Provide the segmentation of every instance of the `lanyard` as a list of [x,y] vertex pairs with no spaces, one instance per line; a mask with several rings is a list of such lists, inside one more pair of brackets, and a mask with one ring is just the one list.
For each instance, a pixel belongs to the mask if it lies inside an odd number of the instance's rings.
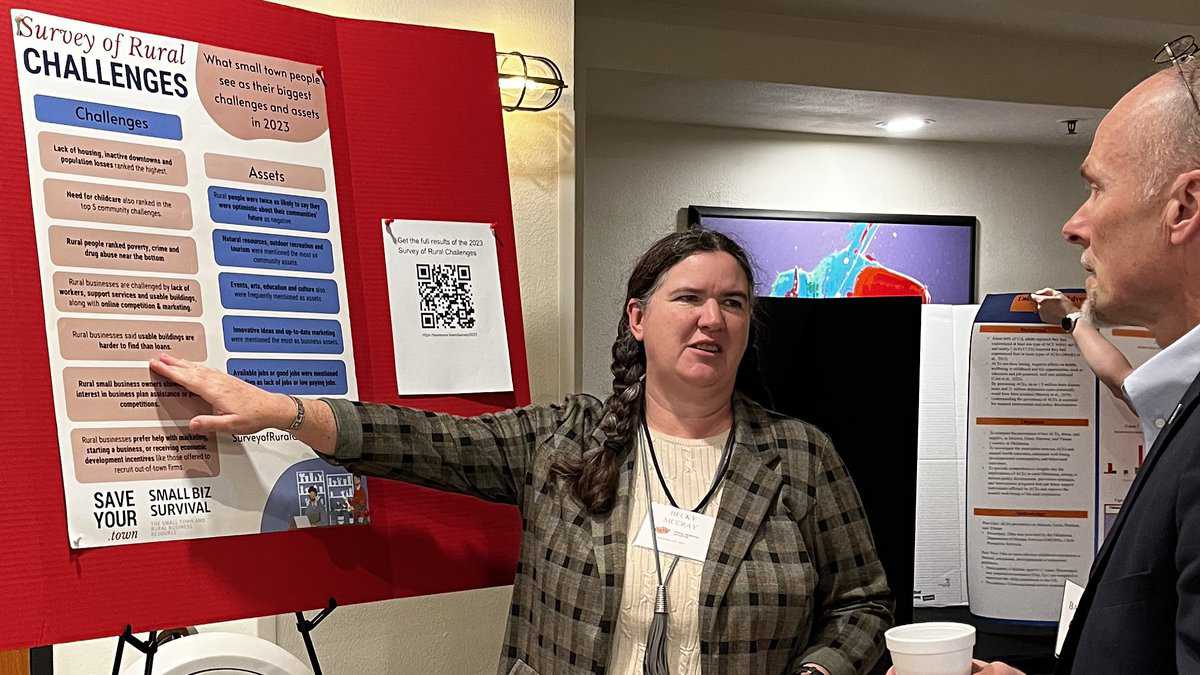
[[[672,506],[678,508],[659,466],[646,420],[643,403],[641,422],[648,452],[642,453],[641,460],[658,584],[656,588],[654,614],[648,633],[643,663],[643,674],[648,675],[669,675],[668,659],[666,653],[668,608],[666,587],[680,559],[676,555],[664,577],[662,570],[654,517],[648,465],[646,453],[652,458],[661,485]],[[693,512],[701,512],[714,495],[725,474],[734,447],[735,425],[731,424],[722,456],[709,489]]]
[[[696,507],[690,510],[697,513],[702,512],[715,493],[727,469],[733,450],[735,438],[736,417],[731,417],[732,421],[718,466],[709,488]],[[673,507],[680,508],[670,490],[657,459],[653,443],[643,409],[641,423],[647,449],[654,466],[656,474],[668,500]],[[649,492],[647,492],[648,504],[650,501]],[[648,477],[647,478],[647,490],[649,490]]]
[[[664,591],[672,575],[679,560],[678,556],[673,560],[665,577],[662,573],[653,510],[653,502],[649,482],[649,472],[645,454],[649,454],[654,464],[655,470],[665,494],[673,507],[679,508],[669,489],[658,462],[643,408],[641,424],[648,452],[642,455],[642,465],[648,512],[650,521],[651,537],[655,555],[656,570],[660,591]],[[716,492],[728,467],[734,446],[736,418],[733,418],[719,464],[709,488],[699,503],[692,511],[698,513],[702,512]]]

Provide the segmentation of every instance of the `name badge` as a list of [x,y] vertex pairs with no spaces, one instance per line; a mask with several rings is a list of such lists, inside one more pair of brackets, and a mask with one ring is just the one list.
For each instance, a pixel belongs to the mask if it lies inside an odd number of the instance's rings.
[[1055,651],[1055,656],[1059,657],[1071,622],[1079,604],[1084,588],[1068,579],[1065,583],[1057,635]]
[[[669,505],[654,503],[652,507],[659,551],[665,553],[701,562],[705,561],[715,521],[714,517],[674,507]],[[650,519],[648,513],[633,544],[642,548],[653,550],[654,543],[650,530]]]

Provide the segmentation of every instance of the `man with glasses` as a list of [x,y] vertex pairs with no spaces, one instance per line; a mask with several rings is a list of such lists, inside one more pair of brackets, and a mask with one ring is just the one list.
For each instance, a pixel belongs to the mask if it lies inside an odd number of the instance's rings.
[[[1195,94],[1200,65],[1190,57],[1197,49],[1193,37],[1187,36],[1163,45],[1155,61],[1169,67],[1143,81],[1122,97],[1101,122],[1081,171],[1090,194],[1061,230],[1066,241],[1082,247],[1081,264],[1087,273],[1084,312],[1093,325],[1118,324],[1146,326],[1163,350],[1123,379],[1124,397],[1142,420],[1150,450],[1097,556],[1063,645],[1055,673],[1079,675],[1200,673],[1200,376],[1200,105]],[[1021,675],[1007,664],[977,662],[973,672],[983,675]]]
[[1058,673],[1200,673],[1200,412],[1200,243],[1200,107],[1193,91],[1200,69],[1191,57],[1196,45],[1190,37],[1165,44],[1158,60],[1174,65],[1142,82],[1120,100],[1100,125],[1081,171],[1091,193],[1085,202],[1061,229],[1066,240],[1082,247],[1081,264],[1087,272],[1085,311],[1100,322],[1146,326],[1163,350],[1125,378],[1126,397],[1142,420],[1158,430],[1146,439],[1151,448],[1097,557],[1062,650]]
[[[1094,322],[1145,326],[1163,349],[1124,380],[1124,392],[1140,418],[1158,432],[1148,435],[1149,452],[1096,559],[1064,643],[1056,672],[1093,675],[1140,673],[1200,673],[1200,411],[1200,216],[1200,108],[1194,92],[1200,70],[1190,57],[1197,47],[1190,36],[1165,44],[1156,61],[1172,65],[1137,85],[1119,100],[1100,125],[1081,171],[1090,195],[1062,228],[1064,239],[1082,248],[1081,264],[1087,272],[1085,312]],[[977,672],[1013,673],[1010,667],[995,662]]]

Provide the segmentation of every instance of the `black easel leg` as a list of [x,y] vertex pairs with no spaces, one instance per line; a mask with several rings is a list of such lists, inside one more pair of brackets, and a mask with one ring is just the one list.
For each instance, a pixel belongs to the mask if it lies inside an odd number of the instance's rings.
[[310,663],[313,667],[314,671],[314,675],[322,675],[322,673],[316,654],[314,645],[310,636],[311,624],[306,620],[301,612],[296,612],[297,622],[297,626],[302,636],[309,658]]
[[337,607],[336,599],[331,597],[328,602],[327,606],[310,621],[305,618],[302,612],[295,612],[297,619],[297,629],[302,635],[312,668],[315,675],[323,675],[310,635],[311,631]]
[[130,633],[131,627],[127,626],[124,633],[118,637],[118,643],[112,673],[112,675],[119,675],[122,660],[126,634]]
[[126,642],[146,655],[145,675],[151,675],[154,655],[157,649],[156,639],[157,631],[149,634],[148,641],[143,642],[133,635],[131,625],[127,625],[119,638],[113,666],[112,675],[119,675],[122,663],[123,649]]
[[148,636],[147,645],[151,646],[147,653],[146,659],[146,663],[144,671],[144,675],[152,675],[153,662],[156,651],[155,647],[156,643],[157,631],[151,631]]

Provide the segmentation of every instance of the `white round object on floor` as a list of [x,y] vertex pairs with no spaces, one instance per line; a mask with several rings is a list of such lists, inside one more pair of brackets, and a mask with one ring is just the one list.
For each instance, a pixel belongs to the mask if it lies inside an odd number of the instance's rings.
[[[261,638],[243,634],[212,632],[177,638],[163,645],[155,655],[152,675],[193,675],[200,673],[207,675],[312,675],[312,670],[293,655],[277,645]],[[142,675],[145,670],[145,655],[141,655],[136,661],[122,671],[122,675]]]

